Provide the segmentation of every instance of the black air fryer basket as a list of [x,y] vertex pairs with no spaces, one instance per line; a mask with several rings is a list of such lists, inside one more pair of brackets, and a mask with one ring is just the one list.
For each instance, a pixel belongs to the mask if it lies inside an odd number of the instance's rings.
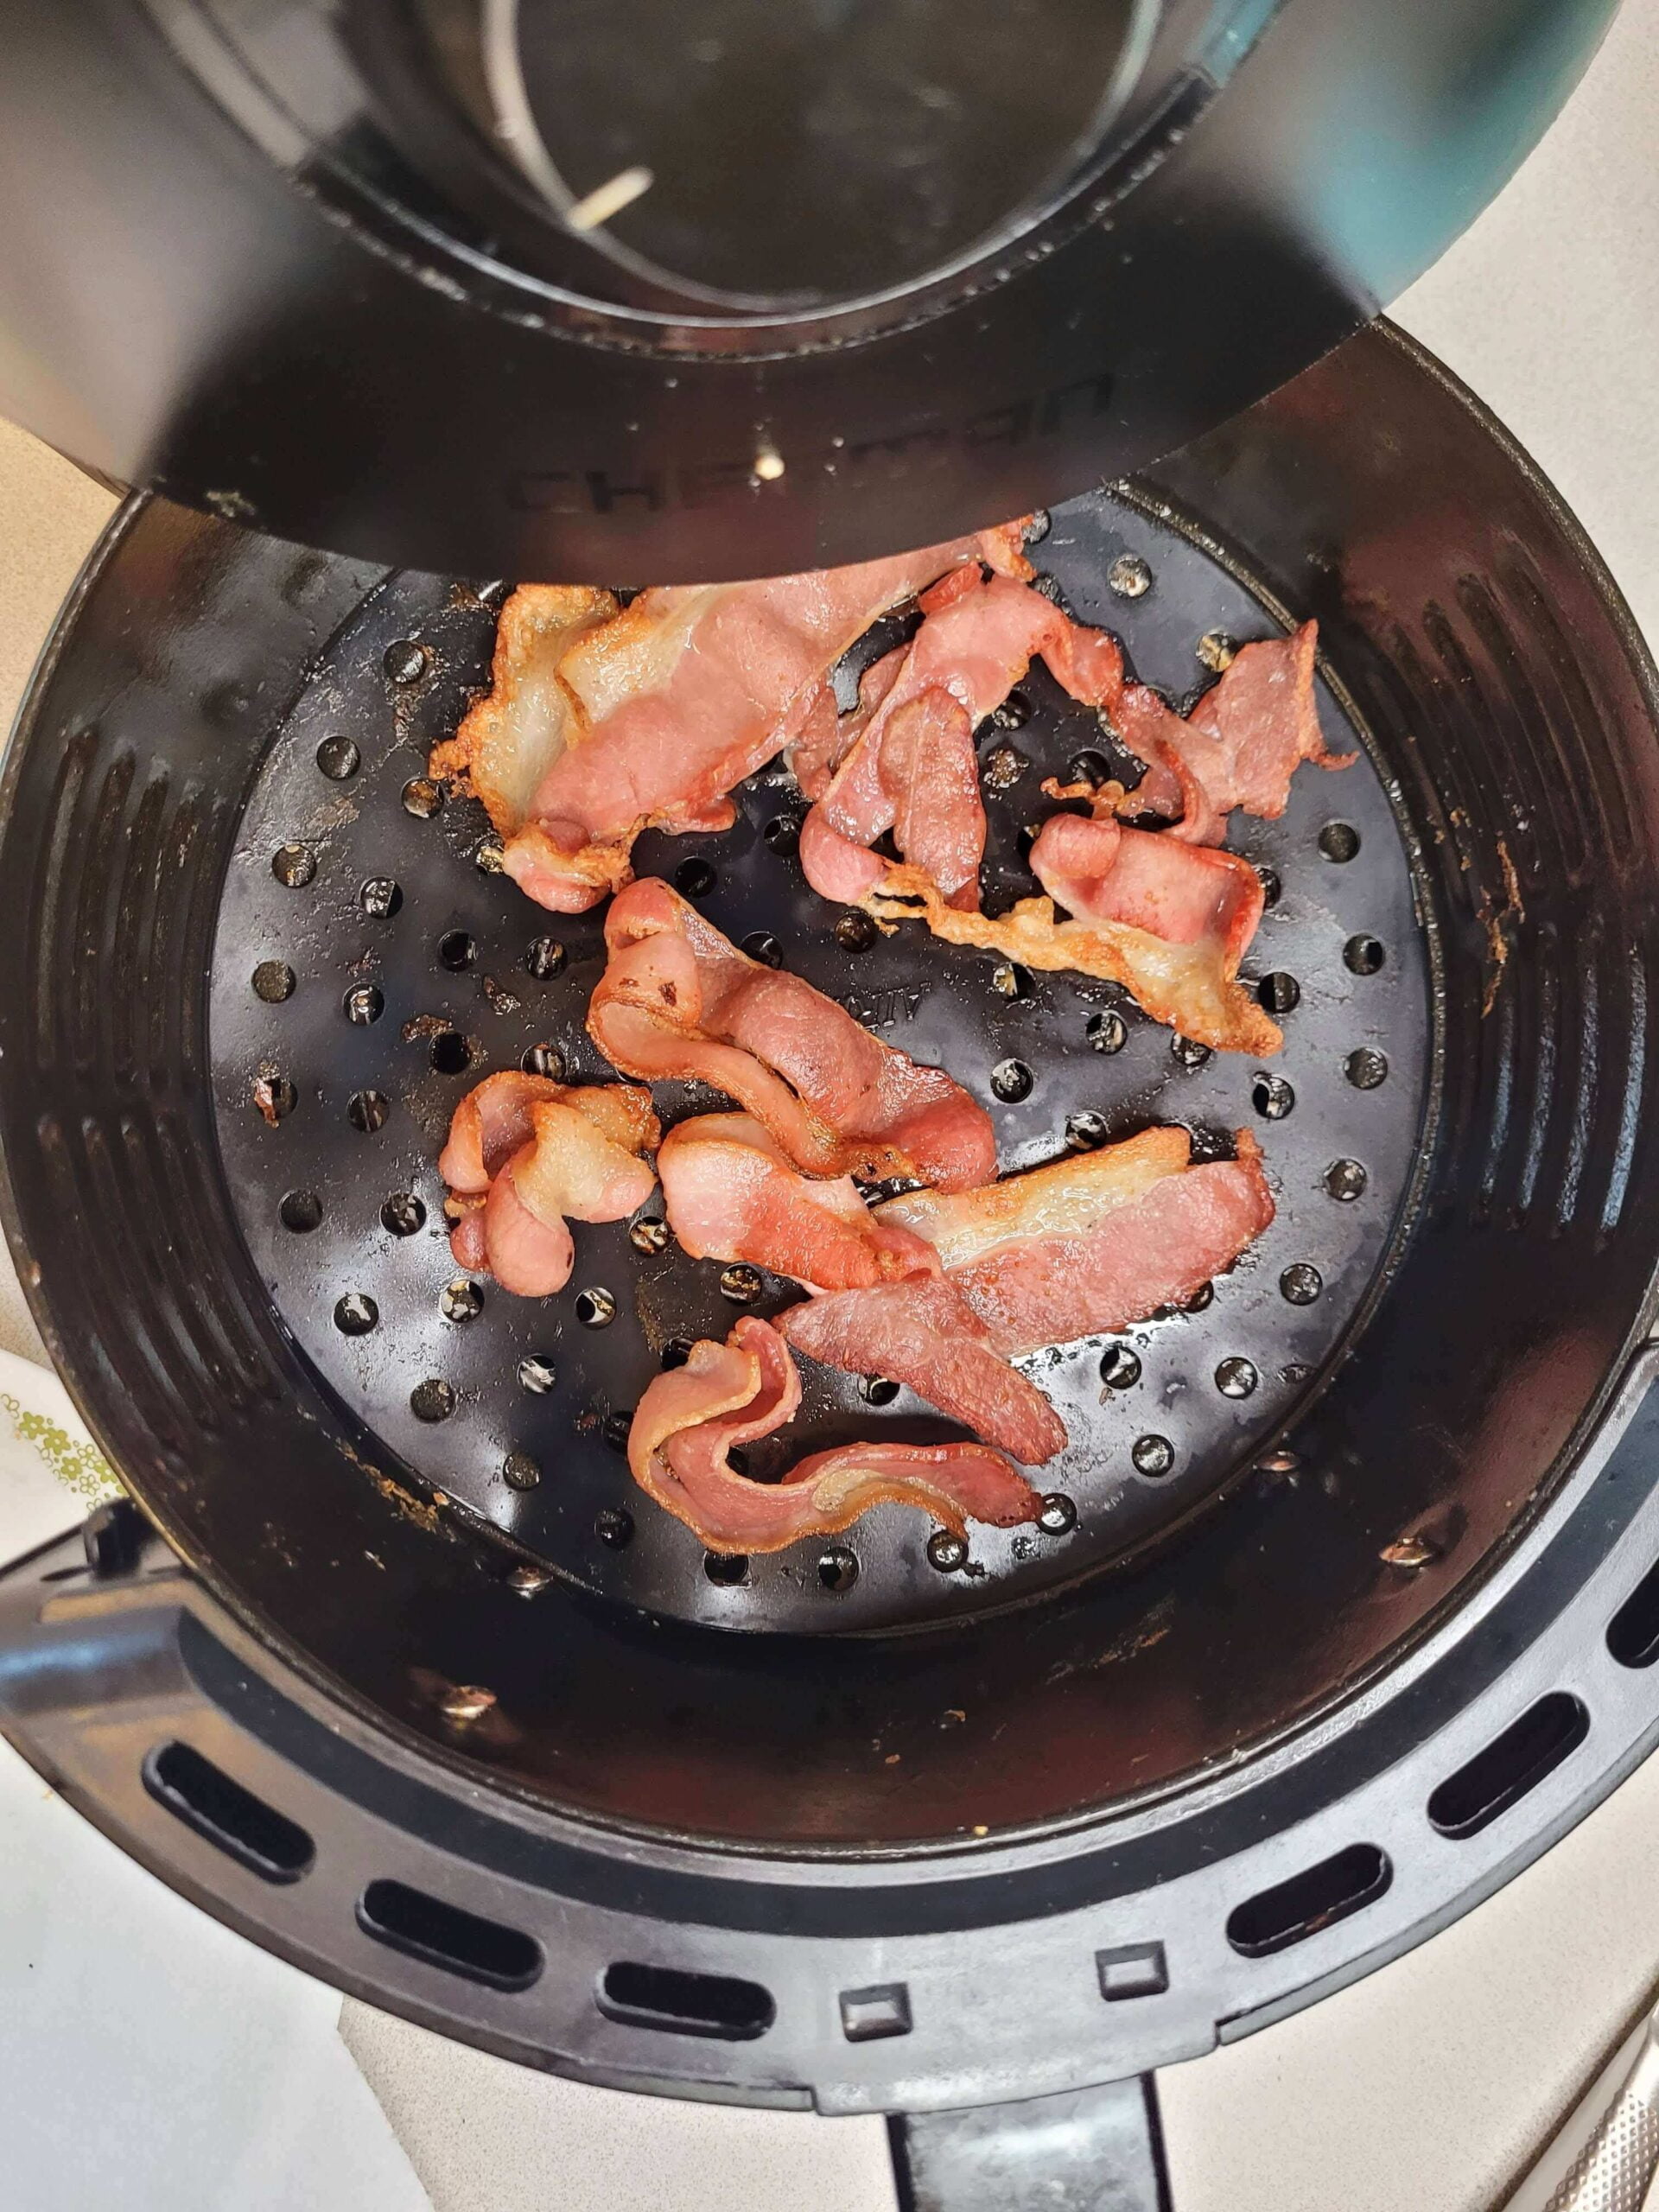
[[[783,1303],[783,1285],[725,1281],[638,1222],[579,1232],[576,1277],[558,1300],[518,1302],[455,1273],[434,1161],[449,1111],[482,1071],[523,1064],[603,1076],[581,1019],[602,960],[600,918],[542,916],[499,872],[483,815],[425,782],[425,754],[484,677],[500,591],[304,552],[150,499],[127,505],[92,559],[47,652],[6,762],[0,865],[16,950],[0,985],[0,1109],[12,1248],[53,1355],[160,1539],[128,1509],[0,1578],[0,1718],[27,1757],[127,1849],[227,1921],[346,1989],[516,2058],[618,2085],[896,2118],[896,2158],[917,2203],[1016,2202],[1109,2166],[1155,2201],[1155,2113],[1135,2076],[1281,2015],[1440,1926],[1559,1835],[1649,1747],[1659,1632],[1659,1415],[1643,1410],[1659,1226],[1649,1001],[1659,894],[1655,671],[1597,556],[1522,454],[1433,361],[1381,325],[1153,474],[1057,508],[1033,556],[1075,614],[1118,632],[1141,677],[1190,697],[1228,644],[1318,616],[1326,737],[1361,757],[1340,776],[1302,771],[1285,819],[1236,832],[1269,894],[1249,976],[1286,1031],[1274,1059],[1204,1055],[1087,978],[1035,976],[906,930],[878,942],[805,890],[793,849],[799,798],[777,771],[751,779],[728,836],[642,840],[639,871],[667,874],[734,938],[796,968],[920,1059],[944,1062],[994,1113],[1004,1168],[1173,1120],[1224,1152],[1242,1127],[1261,1138],[1280,1211],[1258,1248],[1190,1309],[1057,1355],[1042,1375],[1072,1433],[1041,1528],[935,1545],[921,1517],[887,1507],[831,1544],[723,1563],[632,1490],[619,1446],[636,1396],[674,1344]],[[1036,672],[987,732],[990,899],[1019,894],[1040,779],[1112,741]],[[915,1399],[817,1378],[791,1449],[855,1433],[935,1433]]]

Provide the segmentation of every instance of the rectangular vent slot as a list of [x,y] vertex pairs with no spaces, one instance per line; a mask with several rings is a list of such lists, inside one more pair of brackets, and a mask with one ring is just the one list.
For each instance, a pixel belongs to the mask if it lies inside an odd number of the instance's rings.
[[1476,1834],[1514,1805],[1583,1742],[1590,1726],[1587,1711],[1578,1697],[1557,1691],[1539,1700],[1471,1759],[1437,1787],[1427,1802],[1428,1818],[1438,1833],[1458,1840]]
[[509,1992],[529,1988],[540,1974],[543,1961],[540,1943],[518,1929],[474,1914],[396,1880],[382,1878],[370,1883],[359,1901],[356,1919],[365,1934],[388,1947],[474,1982]]
[[1633,1669],[1651,1665],[1659,1656],[1659,1563],[1655,1563],[1614,1614],[1606,1630],[1606,1646],[1616,1662]]
[[143,1764],[141,1777],[150,1796],[177,1819],[261,1878],[275,1884],[295,1882],[310,1869],[316,1852],[310,1835],[186,1743],[174,1741],[152,1750]]
[[1392,1869],[1385,1854],[1374,1845],[1355,1844],[1286,1881],[1264,1891],[1236,1907],[1228,1919],[1225,1934],[1233,1948],[1245,1956],[1265,1956],[1313,1936],[1380,1897],[1390,1885]]
[[768,1991],[748,1980],[624,1961],[612,1964],[602,1976],[599,1993],[600,2009],[609,2018],[628,2024],[728,2041],[753,2040],[766,2033],[775,2019],[775,2005]]

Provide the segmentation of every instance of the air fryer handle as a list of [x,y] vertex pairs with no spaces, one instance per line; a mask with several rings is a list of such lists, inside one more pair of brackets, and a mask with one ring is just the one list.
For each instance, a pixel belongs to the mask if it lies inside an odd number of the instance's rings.
[[888,2123],[899,2212],[1172,2212],[1154,2078],[1149,2075],[1084,2090],[1009,2104],[896,2117]]

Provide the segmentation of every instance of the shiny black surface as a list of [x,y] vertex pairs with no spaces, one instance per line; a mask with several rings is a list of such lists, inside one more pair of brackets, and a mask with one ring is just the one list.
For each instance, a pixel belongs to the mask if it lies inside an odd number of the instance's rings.
[[[22,0],[11,12],[0,97],[0,406],[89,465],[297,541],[452,573],[648,582],[788,570],[928,541],[1032,508],[1141,466],[1258,397],[1364,322],[1466,224],[1534,141],[1593,48],[1611,0],[1409,0],[1384,10],[1328,0],[1141,9],[1128,79],[1102,92],[1103,53],[1071,82],[1045,51],[1021,88],[1060,102],[1051,138],[1024,131],[976,213],[953,200],[931,241],[900,222],[816,281],[850,283],[861,260],[889,287],[849,306],[715,308],[622,251],[652,194],[619,214],[604,251],[549,218],[548,198],[487,135],[489,94],[474,114],[432,61],[433,13],[366,0],[335,10],[235,9],[201,0]],[[709,275],[776,283],[776,244],[721,271],[709,257],[716,194],[684,241],[644,240]],[[1080,146],[1077,115],[1099,95],[1103,124],[1091,150]],[[802,219],[821,246],[836,226],[823,206]],[[947,175],[964,173],[961,146],[935,149]],[[1052,156],[1065,188],[1033,179]]]

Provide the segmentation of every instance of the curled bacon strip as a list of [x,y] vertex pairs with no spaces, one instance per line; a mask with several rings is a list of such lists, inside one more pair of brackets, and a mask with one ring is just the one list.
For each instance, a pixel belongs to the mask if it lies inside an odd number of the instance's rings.
[[1020,1462],[1037,1465],[1054,1457],[1067,1443],[1066,1428],[1046,1395],[1002,1356],[985,1323],[950,1281],[920,1280],[844,1291],[810,1300],[778,1316],[774,1325],[793,1349],[849,1373],[875,1374],[907,1385],[929,1403]]
[[617,617],[620,607],[611,593],[587,587],[529,585],[517,588],[504,604],[498,623],[489,694],[474,703],[451,739],[435,747],[428,766],[431,776],[471,790],[482,802],[498,834],[508,838],[524,823],[540,782],[564,750],[578,709],[558,673],[563,657],[579,639]]
[[[1071,970],[1122,984],[1149,1014],[1194,1040],[1218,1049],[1269,1055],[1280,1048],[1283,1033],[1236,979],[1241,944],[1231,919],[1221,915],[1227,926],[1188,944],[1171,942],[1139,925],[1116,918],[1058,918],[1052,896],[1027,898],[998,918],[962,912],[948,906],[937,887],[919,868],[889,868],[881,886],[859,902],[884,925],[918,918],[944,941],[995,951],[1035,971]],[[1121,834],[1162,842],[1156,834],[1125,830]],[[1249,871],[1233,855],[1217,857]]]
[[761,1124],[745,1114],[696,1116],[674,1127],[662,1142],[658,1161],[669,1227],[690,1257],[743,1262],[796,1280],[815,1292],[849,1290],[939,1272],[932,1247],[895,1224],[883,1223],[872,1214],[850,1176],[816,1180],[799,1174]]
[[694,1079],[723,1090],[762,1124],[791,1161],[812,1174],[911,1178],[950,1190],[970,1187],[995,1173],[995,1139],[988,1116],[948,1074],[918,1065],[874,1037],[841,1007],[796,976],[751,960],[664,882],[649,878],[632,885],[614,901],[605,920],[609,961],[591,1000],[587,1027],[601,1051],[620,1071],[644,1080]]
[[1014,574],[1027,573],[1017,524],[881,562],[740,584],[652,588],[620,611],[608,594],[535,586],[514,593],[502,613],[492,691],[433,757],[432,773],[466,779],[485,800],[505,842],[505,867],[531,898],[557,912],[584,912],[631,879],[631,845],[644,827],[727,829],[734,817],[728,793],[789,742],[822,727],[833,710],[825,680],[835,662],[879,616],[955,566],[985,560]]
[[1294,770],[1304,760],[1333,771],[1345,768],[1356,756],[1329,752],[1319,725],[1314,686],[1317,625],[1308,620],[1288,637],[1254,641],[1240,648],[1222,676],[1184,721],[1144,686],[1128,686],[1113,718],[1124,741],[1147,762],[1148,775],[1123,804],[1125,812],[1161,814],[1176,823],[1174,835],[1186,841],[1215,846],[1225,836],[1228,813],[1236,809],[1265,819],[1282,816]]
[[1248,1130],[1236,1133],[1236,1159],[1192,1166],[1186,1131],[1164,1128],[957,1196],[920,1192],[890,1200],[877,1211],[935,1244],[950,1285],[984,1325],[990,1342],[1008,1357],[1128,1325],[1164,1306],[1182,1304],[1231,1265],[1274,1218],[1274,1204],[1262,1169],[1260,1147]]
[[902,858],[927,875],[951,906],[972,912],[978,907],[978,874],[986,830],[972,733],[1004,700],[1039,653],[1071,695],[1095,706],[1110,706],[1122,688],[1122,652],[1107,633],[1078,626],[1042,594],[1007,576],[981,577],[964,570],[947,578],[925,598],[925,618],[896,669],[880,662],[880,689],[859,703],[862,723],[804,823],[799,853],[808,880],[822,894],[849,904],[862,901],[881,884],[887,868],[868,848],[889,829]]
[[486,1077],[457,1106],[438,1166],[453,1194],[447,1205],[454,1219],[450,1244],[457,1264],[470,1271],[491,1273],[508,1292],[527,1296],[548,1296],[564,1287],[575,1261],[567,1218],[599,1222],[624,1218],[644,1203],[655,1185],[655,1173],[639,1154],[656,1143],[660,1130],[646,1090],[630,1085],[563,1086],[550,1079],[512,1071]]
[[800,1383],[786,1344],[768,1324],[749,1316],[738,1321],[724,1345],[704,1340],[696,1344],[683,1366],[655,1377],[638,1404],[627,1443],[630,1469],[641,1488],[692,1530],[709,1550],[732,1555],[775,1552],[803,1538],[840,1533],[874,1504],[894,1503],[916,1507],[961,1535],[969,1519],[1007,1528],[1036,1519],[1041,1497],[1005,1458],[982,1446],[967,1442],[925,1446],[886,1443],[854,1444],[813,1455],[798,1464],[776,1484],[759,1484],[738,1473],[729,1460],[732,1450],[771,1433],[792,1417],[799,1404]]

